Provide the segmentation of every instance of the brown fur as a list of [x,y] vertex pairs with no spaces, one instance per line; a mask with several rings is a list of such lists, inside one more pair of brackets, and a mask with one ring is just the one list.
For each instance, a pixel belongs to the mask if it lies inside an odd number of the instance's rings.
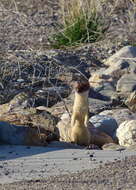
[[88,115],[89,113],[88,95],[89,91],[89,83],[87,82],[82,82],[84,83],[78,82],[75,85],[75,98],[73,107],[73,111],[71,121],[71,141],[75,143],[80,145],[84,145],[89,146],[87,145],[93,144],[97,145],[100,147],[107,143],[113,143],[113,139],[107,134],[103,132],[101,132],[93,128],[93,126],[90,128],[88,123],[89,117]]
[[84,123],[86,127],[89,119],[88,113],[89,114],[88,96],[90,85],[89,87],[89,83],[88,81],[86,82],[76,82],[74,86],[75,90],[75,98],[73,107],[73,111],[71,119],[71,126],[72,128],[75,124],[75,121],[80,119],[81,118],[82,122],[84,119]]
[[75,84],[75,98],[73,107],[73,111],[71,119],[71,141],[77,144],[82,145],[87,145],[87,147],[90,143],[90,133],[87,127],[88,119],[88,99],[89,87],[89,83],[87,82],[78,82],[76,83]]
[[73,84],[74,88],[77,93],[81,93],[87,91],[89,91],[90,85],[88,81],[81,81],[83,82],[79,81],[77,82],[76,82]]
[[90,143],[90,133],[88,129],[84,124],[84,120],[81,119],[83,118],[76,120],[74,126],[72,126],[71,131],[71,140],[72,142],[77,144],[82,145],[88,146]]

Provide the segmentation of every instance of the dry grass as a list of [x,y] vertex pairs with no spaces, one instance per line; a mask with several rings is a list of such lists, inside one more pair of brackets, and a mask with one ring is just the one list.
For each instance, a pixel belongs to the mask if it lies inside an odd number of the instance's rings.
[[80,0],[71,0],[67,1],[63,0],[60,0],[61,11],[62,15],[62,29],[58,31],[58,34],[54,36],[54,42],[55,40],[54,46],[56,47],[67,46],[76,45],[85,42],[94,42],[101,38],[103,34],[105,29],[104,22],[104,18],[102,14],[103,2],[104,1],[96,0],[84,0],[86,1]]
[[[58,47],[68,45],[74,45],[89,42],[94,42],[106,37],[112,40],[116,39],[123,40],[128,40],[135,44],[136,22],[136,0],[69,0],[55,0],[57,1],[49,0],[9,0],[0,0],[0,40],[2,43],[0,50],[7,49],[17,49],[42,50],[50,47],[49,40],[54,32],[55,34],[57,29],[58,31],[57,40],[54,42],[58,43]],[[59,25],[60,22],[62,27],[54,27]],[[60,21],[60,17],[62,17],[61,23]]]
[[[49,76],[44,70],[48,68],[48,63],[46,64],[47,68],[45,68],[46,59],[44,58],[45,52],[50,46],[48,39],[51,37],[54,32],[56,33],[56,24],[63,23],[62,28],[57,28],[60,35],[58,38],[59,42],[56,47],[68,45],[69,46],[96,41],[97,41],[105,37],[106,40],[110,38],[110,42],[118,40],[121,41],[128,41],[131,45],[136,45],[136,0],[55,0],[0,0],[0,51],[0,98],[5,87],[12,90],[12,80],[16,81],[18,78],[22,77],[28,80],[35,82],[34,80],[40,80],[45,75]],[[54,65],[49,64],[56,77],[56,72],[60,73],[63,71],[56,70]],[[39,60],[39,53],[42,52],[43,56]],[[63,68],[64,73],[68,72]],[[27,74],[24,75],[24,70]],[[103,28],[105,32],[103,34]]]
[[54,35],[53,42],[54,47],[58,47],[78,45],[82,43],[95,42],[105,37],[110,38],[118,38],[128,40],[133,44],[135,40],[136,26],[136,0],[114,0],[116,1],[108,0],[71,0],[67,1],[63,0],[60,0],[61,11],[62,17],[62,23],[61,28],[58,29],[58,33]]
[[95,0],[97,1],[91,0],[84,0],[86,1],[78,0],[71,0],[66,2],[65,0],[60,0],[60,3],[63,16],[63,22],[65,26],[67,23],[72,24],[75,22],[76,22],[77,18],[81,16],[82,15],[83,15],[87,18],[85,19],[89,19],[93,14],[97,14],[99,9],[100,12],[101,6],[101,1]]

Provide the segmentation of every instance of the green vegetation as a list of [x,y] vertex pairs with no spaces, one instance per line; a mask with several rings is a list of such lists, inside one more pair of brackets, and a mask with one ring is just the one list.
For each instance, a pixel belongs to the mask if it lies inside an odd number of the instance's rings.
[[104,20],[102,16],[100,13],[102,3],[103,2],[99,0],[99,2],[94,0],[85,0],[84,4],[82,0],[71,0],[68,2],[65,1],[65,6],[64,4],[64,0],[61,0],[61,5],[63,16],[63,23],[60,30],[52,37],[52,43],[53,47],[57,48],[65,46],[72,46],[77,45],[81,43],[94,42],[102,38],[104,31]]

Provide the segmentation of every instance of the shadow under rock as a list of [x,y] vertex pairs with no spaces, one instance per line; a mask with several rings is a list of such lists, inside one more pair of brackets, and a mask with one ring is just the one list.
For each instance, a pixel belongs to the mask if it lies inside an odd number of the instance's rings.
[[44,146],[31,146],[27,145],[26,137],[30,138],[27,136],[28,130],[27,130],[28,128],[23,126],[19,126],[8,124],[10,123],[0,121],[0,160],[4,160],[15,159],[20,157],[33,156],[31,155],[46,153],[52,151],[56,151],[68,148],[75,148],[80,149],[84,147],[82,147],[71,143],[56,141],[52,141],[47,144]]
[[105,101],[110,101],[111,100],[110,97],[103,95],[100,93],[96,91],[92,88],[91,88],[89,92],[89,98],[99,99]]
[[[82,149],[85,147],[80,146],[65,142],[54,141],[54,142],[44,147],[42,146],[31,146],[15,145],[7,145],[1,144],[0,147],[0,161],[2,161],[11,160],[23,157],[27,157],[35,155],[39,155],[44,154],[46,157],[46,153],[50,152],[61,151],[59,150],[70,149]],[[55,153],[54,154],[55,156]]]

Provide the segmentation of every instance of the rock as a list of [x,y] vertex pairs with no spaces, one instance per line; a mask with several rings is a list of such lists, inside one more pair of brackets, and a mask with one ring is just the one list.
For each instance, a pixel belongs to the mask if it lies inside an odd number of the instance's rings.
[[[101,100],[102,99],[104,98],[105,99],[105,97],[104,97],[100,94],[98,94],[96,93],[92,95],[94,98],[89,97],[89,111],[91,115],[97,114],[104,110],[108,109],[111,103],[108,98],[108,101],[107,98],[105,102],[105,100]],[[97,98],[102,98],[100,99]]]
[[17,78],[17,82],[22,83],[20,82],[24,82],[24,79],[19,78],[18,80]]
[[50,107],[54,105],[58,102],[62,101],[62,99],[67,97],[70,93],[71,92],[70,88],[66,85],[62,86],[58,86],[42,88],[41,89],[36,91],[37,92],[33,92],[29,90],[28,90],[25,92],[23,92],[19,93],[12,98],[8,103],[1,105],[0,106],[1,114],[2,112],[4,113],[8,106],[8,109],[12,109],[16,107],[20,107],[24,108],[33,107],[43,106]]
[[134,91],[135,89],[136,91],[136,75],[132,73],[128,74],[125,74],[118,80],[116,88],[117,91],[122,93],[123,94],[129,93]]
[[116,63],[120,60],[124,60],[125,61],[123,62],[128,61],[129,58],[135,58],[136,56],[136,47],[134,46],[126,46],[122,48],[117,52],[109,58],[107,60],[105,63],[107,65],[111,65]]
[[92,123],[89,123],[88,126],[89,132],[90,130],[91,140],[91,146],[93,145],[97,145],[100,149],[104,144],[110,143],[113,143],[114,142],[111,136],[104,132],[102,132],[98,129],[94,127]]
[[121,146],[118,144],[112,143],[108,143],[110,144],[104,144],[102,147],[103,150],[110,150],[121,151],[126,149],[126,147],[122,146]]
[[100,87],[98,86],[100,86],[105,82],[112,82],[113,80],[111,76],[109,75],[104,74],[105,70],[106,69],[102,69],[98,71],[92,74],[92,75],[89,79],[90,86],[94,88],[95,89]]
[[116,120],[110,116],[100,115],[96,115],[92,117],[88,120],[94,125],[94,127],[100,131],[105,133],[109,135],[113,138],[114,138],[114,133],[118,127]]
[[114,80],[116,80],[115,82],[120,79],[121,76],[125,74],[132,73],[134,73],[136,69],[136,59],[135,61],[136,53],[136,47],[129,46],[125,46],[127,47],[124,47],[109,58],[108,59],[105,63],[105,65],[106,65],[110,66],[103,72],[102,73],[106,75],[110,75]]
[[90,92],[91,97],[95,97],[95,98],[108,101],[113,99],[113,97],[118,97],[118,94],[117,94],[115,86],[116,86],[116,82],[112,76],[104,74],[105,72],[105,70],[100,72],[100,69],[97,74],[97,72],[92,75],[89,80],[90,86],[94,89],[93,96],[92,95],[91,96],[92,92]]
[[132,112],[136,112],[136,91],[135,91],[130,94],[125,102],[125,103]]
[[38,111],[34,108],[26,109],[17,108],[19,109],[5,113],[4,114],[0,116],[0,120],[5,122],[1,123],[0,124],[0,132],[1,136],[0,137],[0,142],[1,140],[5,143],[12,144],[29,145],[33,145],[42,146],[45,141],[50,141],[58,139],[58,131],[56,127],[56,124],[58,120],[55,116],[52,116],[49,112],[45,111]]
[[66,112],[61,116],[61,120],[58,122],[57,126],[59,133],[59,140],[62,141],[67,142],[71,142],[70,134],[71,132],[71,128],[70,119],[71,119],[68,113]]
[[0,120],[3,121],[9,122],[9,123],[17,125],[32,126],[38,126],[45,129],[53,132],[55,128],[55,126],[58,120],[57,117],[52,116],[49,112],[44,109],[45,110],[39,110],[33,107],[30,107],[29,100],[30,96],[31,95],[24,92],[22,92],[14,97],[10,102],[6,104],[0,105]]
[[[109,74],[114,80],[118,80],[122,75],[129,72],[130,70],[130,64],[126,61],[120,60],[116,62],[115,63],[110,65],[109,68],[106,69],[104,73],[106,73],[104,74],[108,76]],[[136,67],[136,64],[135,65]]]
[[128,147],[132,145],[136,144],[136,120],[128,120],[130,121],[125,121],[119,125],[119,126],[116,132],[116,135],[119,141],[119,144],[122,146]]
[[[43,110],[39,110],[33,107],[29,107],[28,100],[28,95],[24,93],[21,93],[16,96],[9,103],[2,105],[0,105],[0,121],[4,121],[8,124],[2,124],[1,127],[0,132],[2,136],[1,135],[0,141],[2,137],[4,142],[11,144],[18,143],[19,145],[22,141],[23,138],[23,143],[27,144],[36,145],[42,145],[42,141],[49,141],[58,139],[58,131],[56,127],[57,121],[58,123],[58,118],[52,115],[47,111],[45,109]],[[15,138],[17,134],[21,135],[21,130],[22,132],[22,138],[16,138],[17,142],[13,140],[15,135]],[[3,133],[5,133],[5,137]],[[4,129],[1,128],[4,127]]]
[[115,94],[117,94],[113,85],[111,82],[105,82],[100,86],[102,87],[98,86],[100,87],[96,89],[96,92],[102,95],[103,98],[101,99],[106,100],[110,100],[111,98],[112,97],[117,95]]
[[[92,75],[89,79],[90,84],[95,90],[100,88],[102,87],[104,83],[108,83],[115,87],[117,82],[120,78],[121,76],[130,72],[130,64],[127,62],[125,62],[121,60],[119,60],[119,61],[111,65],[107,68],[103,68],[99,70],[92,74]],[[136,68],[136,65],[136,64],[133,64],[131,65],[133,66],[135,65],[135,66],[133,70],[134,72]]]
[[18,109],[18,107],[22,107],[23,108],[27,106],[27,101],[29,97],[29,95],[27,93],[23,92],[18,94],[8,103],[0,105],[0,117],[5,114],[10,112],[15,109]]
[[[102,68],[98,70],[94,73],[92,75],[89,80],[90,81],[90,85],[94,87],[95,88],[99,87],[104,82],[112,82],[112,84],[114,84],[115,87],[118,80],[119,80],[122,75],[130,73],[135,73],[136,69],[136,61],[135,56],[131,56],[129,58],[129,54],[124,55],[126,56],[125,59],[123,59],[122,54],[122,52],[120,56],[120,51],[123,52],[125,51],[126,47],[124,47],[124,48],[112,56],[106,61],[106,67],[108,64],[108,68]],[[136,49],[136,48],[132,47],[130,48],[134,49],[133,48]],[[136,50],[133,50],[133,51],[134,52]],[[132,57],[132,59],[130,58]]]
[[0,116],[0,120],[3,121],[7,122],[11,124],[22,126],[28,126],[35,127],[41,129],[48,130],[46,131],[54,132],[55,130],[55,126],[58,120],[55,116],[52,116],[49,112],[45,111],[40,111],[40,112],[34,108],[26,109],[17,108],[19,109],[15,111],[8,112]]
[[129,146],[128,145],[127,150],[131,151],[129,150],[133,151],[136,151],[136,142],[135,144]]
[[119,127],[120,124],[126,120],[129,120],[136,119],[136,116],[133,112],[126,108],[117,108],[119,109],[105,110],[98,114],[101,115],[110,116],[115,119]]
[[33,128],[21,126],[12,125],[6,122],[0,122],[0,142],[4,144],[17,145],[22,145],[39,146],[43,146],[47,145],[47,136],[49,136],[45,133],[39,133],[39,130],[35,128]]

